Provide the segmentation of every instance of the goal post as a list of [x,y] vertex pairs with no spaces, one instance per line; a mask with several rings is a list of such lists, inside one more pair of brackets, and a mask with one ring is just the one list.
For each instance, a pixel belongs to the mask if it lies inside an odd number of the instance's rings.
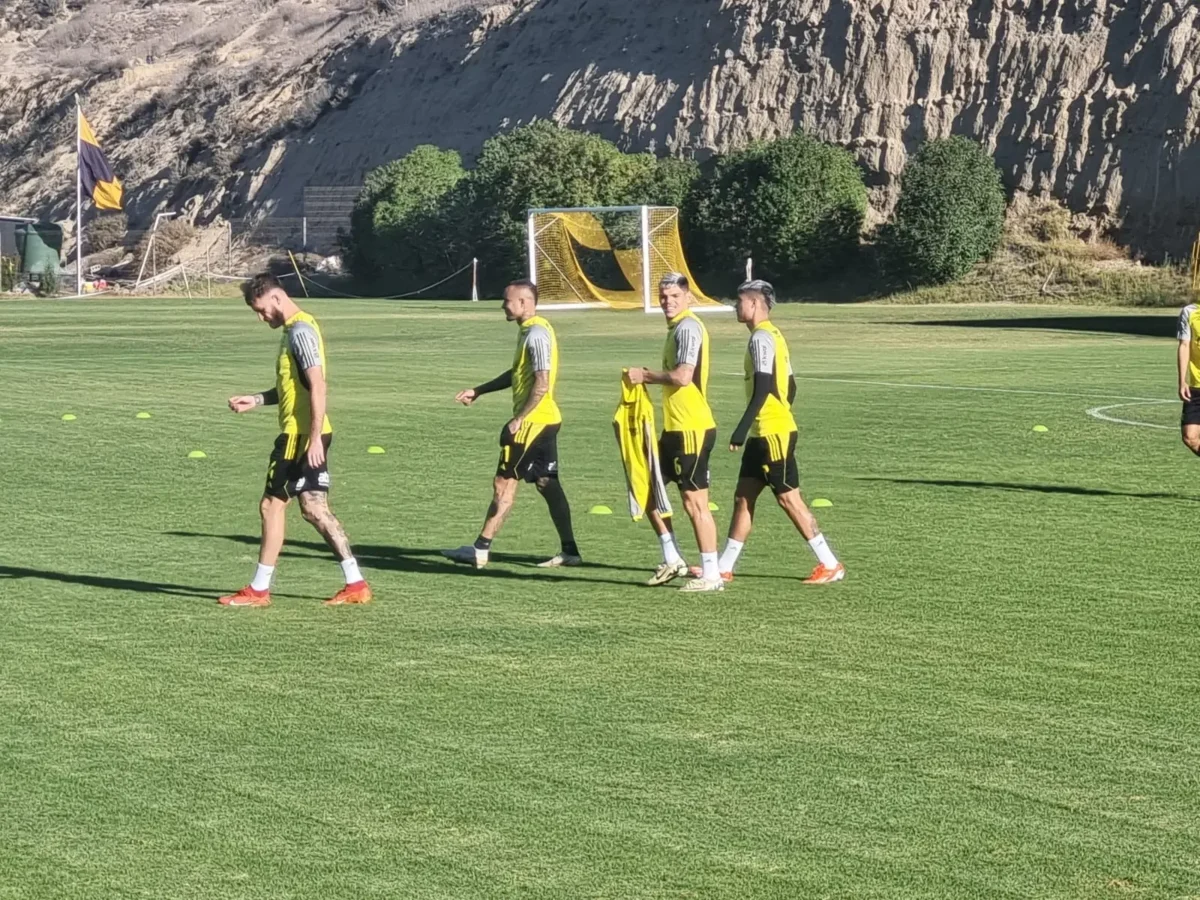
[[677,272],[686,276],[691,283],[697,311],[731,309],[708,296],[699,287],[688,266],[682,247],[677,207],[617,206],[609,207],[551,208],[528,210],[527,243],[529,278],[538,286],[542,309],[608,308],[658,311],[656,284],[666,273]]

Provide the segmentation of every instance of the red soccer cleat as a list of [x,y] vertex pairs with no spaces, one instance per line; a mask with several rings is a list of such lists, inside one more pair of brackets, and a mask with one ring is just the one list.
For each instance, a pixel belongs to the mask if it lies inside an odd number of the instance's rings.
[[248,585],[234,594],[221,597],[218,601],[219,605],[234,607],[261,607],[270,605],[270,590],[258,591]]
[[818,565],[813,571],[810,576],[802,581],[803,584],[827,584],[837,582],[844,579],[846,573],[843,564],[839,563],[834,567],[827,567],[823,565]]
[[350,605],[359,605],[369,603],[374,597],[365,579],[360,581],[348,584],[333,597],[325,602],[325,606]]

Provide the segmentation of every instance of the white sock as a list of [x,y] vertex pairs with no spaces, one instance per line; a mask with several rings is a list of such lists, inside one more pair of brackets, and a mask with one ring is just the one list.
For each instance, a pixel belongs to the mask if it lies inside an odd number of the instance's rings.
[[720,571],[718,565],[718,554],[715,552],[708,553],[700,552],[703,574],[703,578],[707,581],[720,581]]
[[807,543],[817,557],[819,562],[828,568],[835,568],[838,564],[838,560],[829,547],[823,534],[819,534]]
[[744,542],[728,538],[725,548],[719,559],[719,568],[720,572],[725,572],[732,573],[744,546]]
[[668,533],[659,535],[660,542],[662,546],[663,563],[667,565],[675,565],[682,561],[682,557],[678,549],[673,533],[667,532]]
[[344,574],[346,584],[352,584],[363,580],[357,561],[353,558],[342,560],[340,564]]
[[275,567],[261,564],[257,565],[256,571],[250,586],[253,589],[257,591],[266,591],[270,589],[271,582]]

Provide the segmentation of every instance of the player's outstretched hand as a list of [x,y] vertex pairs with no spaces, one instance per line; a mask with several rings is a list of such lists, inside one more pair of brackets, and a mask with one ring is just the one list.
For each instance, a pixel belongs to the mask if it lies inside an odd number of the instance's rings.
[[310,441],[308,450],[306,454],[307,464],[310,469],[319,469],[325,462],[325,451],[322,440]]
[[1179,394],[1180,398],[1185,402],[1191,401],[1192,397],[1192,390],[1190,386],[1185,383],[1180,385]]
[[228,402],[229,408],[236,413],[242,413],[250,410],[256,407],[256,398],[252,395],[244,395],[230,398]]
[[474,389],[468,389],[458,393],[455,398],[456,402],[469,406],[476,400],[478,395]]

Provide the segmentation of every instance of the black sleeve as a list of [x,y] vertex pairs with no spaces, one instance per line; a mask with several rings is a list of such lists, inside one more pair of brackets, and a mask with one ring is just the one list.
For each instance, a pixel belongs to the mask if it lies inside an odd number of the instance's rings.
[[513,383],[513,373],[511,369],[496,378],[488,382],[478,386],[474,389],[477,396],[511,388]]
[[794,403],[797,392],[796,383],[794,375],[789,375],[788,382],[788,406],[791,407]]
[[261,392],[264,406],[278,405],[278,392],[277,388],[272,388]]
[[730,441],[732,446],[741,446],[745,444],[749,430],[755,419],[772,391],[774,379],[770,373],[757,372],[754,376],[754,392],[745,413],[736,428]]

